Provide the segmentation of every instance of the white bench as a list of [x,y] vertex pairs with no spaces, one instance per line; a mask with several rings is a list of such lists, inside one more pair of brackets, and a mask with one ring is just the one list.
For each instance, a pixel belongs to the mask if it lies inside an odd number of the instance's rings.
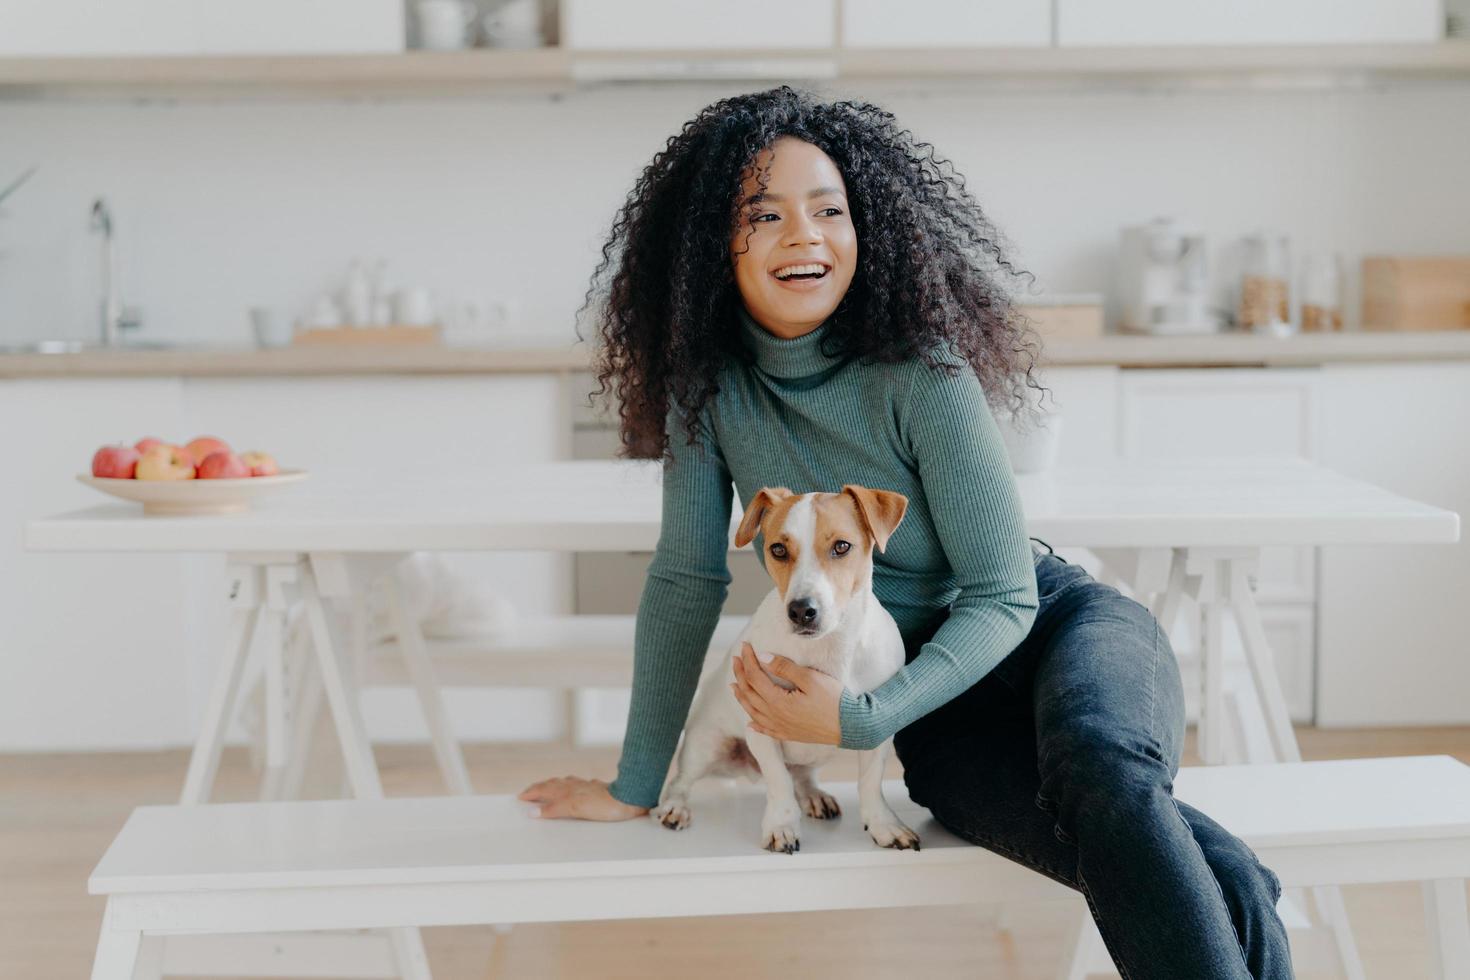
[[[676,835],[647,820],[613,824],[534,820],[512,795],[140,807],[134,811],[90,877],[90,893],[108,896],[92,980],[132,980],[140,955],[157,976],[162,936],[633,918],[1043,900],[1079,900],[1069,888],[944,832],[894,781],[887,786],[888,799],[924,840],[919,853],[874,848],[854,818],[804,822],[802,850],[792,856],[767,854],[756,844],[764,794],[752,785],[705,784],[692,827]],[[1189,768],[1178,773],[1175,792],[1240,835],[1287,886],[1422,881],[1439,980],[1470,977],[1470,935],[1464,887],[1470,872],[1470,768],[1445,755],[1386,759]],[[832,784],[847,813],[857,813],[853,784]],[[427,976],[426,967],[409,963],[406,975]]]
[[[632,679],[635,615],[564,615],[525,617],[501,634],[448,639],[427,637],[423,640],[440,683],[444,686],[531,687],[627,687]],[[369,647],[370,661],[360,682],[365,686],[405,686],[414,683],[398,640],[389,640]],[[710,650],[726,651],[749,621],[749,616],[721,616],[710,641]]]

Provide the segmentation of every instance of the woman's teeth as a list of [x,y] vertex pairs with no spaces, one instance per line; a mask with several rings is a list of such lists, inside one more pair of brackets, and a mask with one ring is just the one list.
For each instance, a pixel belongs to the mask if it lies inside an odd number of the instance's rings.
[[794,279],[818,279],[824,277],[827,271],[824,266],[814,264],[787,267],[775,273],[776,278],[781,280]]

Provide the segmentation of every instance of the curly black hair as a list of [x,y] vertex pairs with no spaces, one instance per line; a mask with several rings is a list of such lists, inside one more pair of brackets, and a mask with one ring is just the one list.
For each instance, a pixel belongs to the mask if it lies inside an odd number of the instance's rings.
[[[669,453],[666,418],[672,405],[681,409],[691,444],[700,411],[717,390],[716,376],[729,357],[747,359],[735,314],[741,299],[732,268],[731,241],[755,206],[741,199],[742,176],[750,174],[758,154],[782,136],[797,137],[823,150],[842,174],[859,247],[858,264],[846,294],[832,314],[826,353],[889,363],[919,356],[931,367],[956,372],[955,353],[974,369],[992,406],[1024,414],[1030,410],[1026,387],[1044,390],[1032,373],[1041,351],[1040,339],[1002,285],[1031,275],[1016,268],[1003,252],[1001,237],[948,161],[898,127],[892,113],[860,100],[824,102],[811,92],[786,86],[722,99],[699,111],[645,167],[616,217],[578,316],[600,295],[595,397],[612,392],[617,398],[623,457],[658,458]],[[762,189],[770,176],[767,169],[756,176]]]

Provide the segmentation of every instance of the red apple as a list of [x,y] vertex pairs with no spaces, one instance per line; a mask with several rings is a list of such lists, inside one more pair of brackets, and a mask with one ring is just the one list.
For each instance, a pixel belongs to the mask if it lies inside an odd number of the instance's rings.
[[228,479],[247,478],[252,476],[251,467],[231,451],[213,452],[198,464],[197,475],[198,479]]
[[275,475],[279,473],[279,468],[274,458],[265,452],[257,451],[250,451],[240,455],[241,461],[250,468],[250,475],[255,477]]
[[179,447],[170,445],[161,445],[154,447],[142,455],[137,464],[135,474],[135,479],[169,481],[195,479],[196,469],[190,456]]
[[206,436],[201,436],[192,440],[183,447],[189,454],[196,464],[200,464],[210,455],[216,452],[232,452],[231,447],[224,441],[214,437]]
[[104,446],[98,449],[94,455],[91,466],[92,475],[96,477],[123,479],[134,479],[136,467],[141,455],[135,448],[120,444]]
[[168,445],[168,444],[154,437],[145,437],[133,445],[139,454],[143,454],[147,452],[155,446]]

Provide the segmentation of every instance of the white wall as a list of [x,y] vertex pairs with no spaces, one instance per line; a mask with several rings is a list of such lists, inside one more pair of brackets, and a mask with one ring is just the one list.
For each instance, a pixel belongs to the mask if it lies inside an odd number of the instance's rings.
[[[649,87],[579,92],[561,99],[521,94],[460,101],[176,104],[0,103],[0,179],[38,162],[39,174],[0,211],[0,341],[50,336],[90,336],[96,329],[97,241],[86,229],[91,197],[107,194],[117,221],[125,299],[144,306],[146,336],[228,343],[247,340],[246,307],[263,303],[293,315],[319,290],[335,285],[353,254],[384,255],[397,282],[420,281],[458,299],[514,299],[521,313],[510,330],[550,344],[566,342],[605,230],[640,169],[685,119],[718,96],[743,87]],[[1103,291],[1112,285],[1112,254],[1119,227],[1168,212],[1198,224],[1219,253],[1234,237],[1264,224],[1281,227],[1299,247],[1338,247],[1355,263],[1364,252],[1470,252],[1470,138],[1470,85],[1451,83],[1382,91],[898,93],[876,86],[828,91],[871,98],[954,161],[1046,291]]]

